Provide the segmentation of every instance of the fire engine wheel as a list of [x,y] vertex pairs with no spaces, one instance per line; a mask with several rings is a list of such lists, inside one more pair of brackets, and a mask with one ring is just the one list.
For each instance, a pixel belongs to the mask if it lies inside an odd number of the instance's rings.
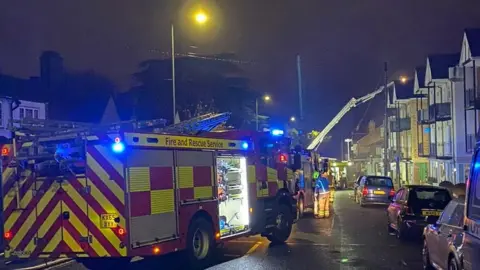
[[274,244],[281,244],[285,243],[288,239],[291,233],[293,221],[292,215],[291,211],[287,205],[281,204],[278,211],[276,219],[276,225],[273,229],[270,235],[267,236],[267,239]]
[[130,263],[131,259],[132,258],[125,257],[123,258],[84,258],[77,260],[86,268],[92,270],[98,270],[102,269],[107,270],[113,269],[117,270],[124,269],[128,269],[128,264]]
[[210,262],[215,246],[213,231],[211,223],[202,218],[197,218],[190,224],[187,239],[187,250],[189,258],[190,265],[194,268],[204,269]]

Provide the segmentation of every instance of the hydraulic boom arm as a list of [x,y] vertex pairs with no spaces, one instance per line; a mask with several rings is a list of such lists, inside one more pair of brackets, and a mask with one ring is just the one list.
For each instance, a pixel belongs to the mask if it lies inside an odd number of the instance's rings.
[[[375,91],[368,94],[357,99],[353,97],[327,125],[313,140],[307,148],[309,151],[313,150],[317,150],[319,146],[322,142],[326,136],[333,128],[343,117],[347,113],[353,108],[357,106],[374,98],[378,94],[384,91],[384,85]],[[393,85],[393,81],[387,85],[387,89]]]

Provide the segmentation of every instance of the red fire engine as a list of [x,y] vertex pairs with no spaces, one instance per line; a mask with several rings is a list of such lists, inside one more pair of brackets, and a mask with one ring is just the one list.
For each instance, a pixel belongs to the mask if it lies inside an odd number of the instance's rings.
[[[15,125],[22,131],[16,133],[13,145],[13,160],[2,174],[4,217],[5,258],[18,259],[54,258],[67,257],[76,259],[91,269],[110,269],[126,263],[136,256],[146,257],[185,250],[192,265],[200,267],[208,263],[216,244],[237,237],[256,234],[261,234],[273,242],[284,242],[288,239],[296,214],[296,204],[291,187],[294,183],[293,171],[286,167],[284,149],[288,149],[288,140],[281,136],[254,132],[232,132],[210,133],[199,136],[185,134],[188,124],[176,129],[166,128],[149,131],[137,123],[109,126],[106,133],[99,128],[75,123],[54,122],[62,131],[52,132],[52,124],[38,120]],[[203,131],[212,130],[211,118],[203,126]],[[197,124],[189,130],[202,131],[201,125]]]

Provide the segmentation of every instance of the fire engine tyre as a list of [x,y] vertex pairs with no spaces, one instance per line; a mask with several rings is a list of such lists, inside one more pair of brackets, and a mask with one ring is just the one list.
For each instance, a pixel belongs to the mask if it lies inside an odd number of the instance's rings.
[[274,227],[270,235],[267,236],[267,239],[273,244],[282,244],[286,242],[291,234],[293,221],[291,210],[286,204],[280,204],[276,219],[276,227]]
[[84,267],[90,270],[105,270],[116,269],[114,270],[128,269],[131,258],[125,257],[123,258],[83,258],[78,260]]
[[192,223],[190,224],[187,236],[187,251],[189,260],[188,262],[190,265],[190,269],[205,269],[210,263],[212,259],[215,247],[214,235],[213,230],[213,225],[209,222],[203,218],[199,217],[192,221]]

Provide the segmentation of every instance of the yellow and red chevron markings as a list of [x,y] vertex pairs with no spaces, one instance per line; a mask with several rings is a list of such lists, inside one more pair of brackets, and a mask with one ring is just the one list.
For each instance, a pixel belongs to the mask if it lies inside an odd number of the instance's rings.
[[10,249],[5,252],[6,257],[15,255],[21,258],[44,257],[117,257],[127,255],[127,244],[125,236],[119,234],[118,228],[101,228],[101,215],[106,214],[112,214],[119,218],[118,226],[126,229],[125,214],[125,180],[123,174],[123,165],[106,147],[99,145],[87,146],[86,174],[74,176],[62,181],[46,178],[35,178],[33,174],[27,172],[25,179],[16,179],[14,172],[15,168],[6,168],[3,173],[4,203],[4,230],[12,235],[8,245]]

